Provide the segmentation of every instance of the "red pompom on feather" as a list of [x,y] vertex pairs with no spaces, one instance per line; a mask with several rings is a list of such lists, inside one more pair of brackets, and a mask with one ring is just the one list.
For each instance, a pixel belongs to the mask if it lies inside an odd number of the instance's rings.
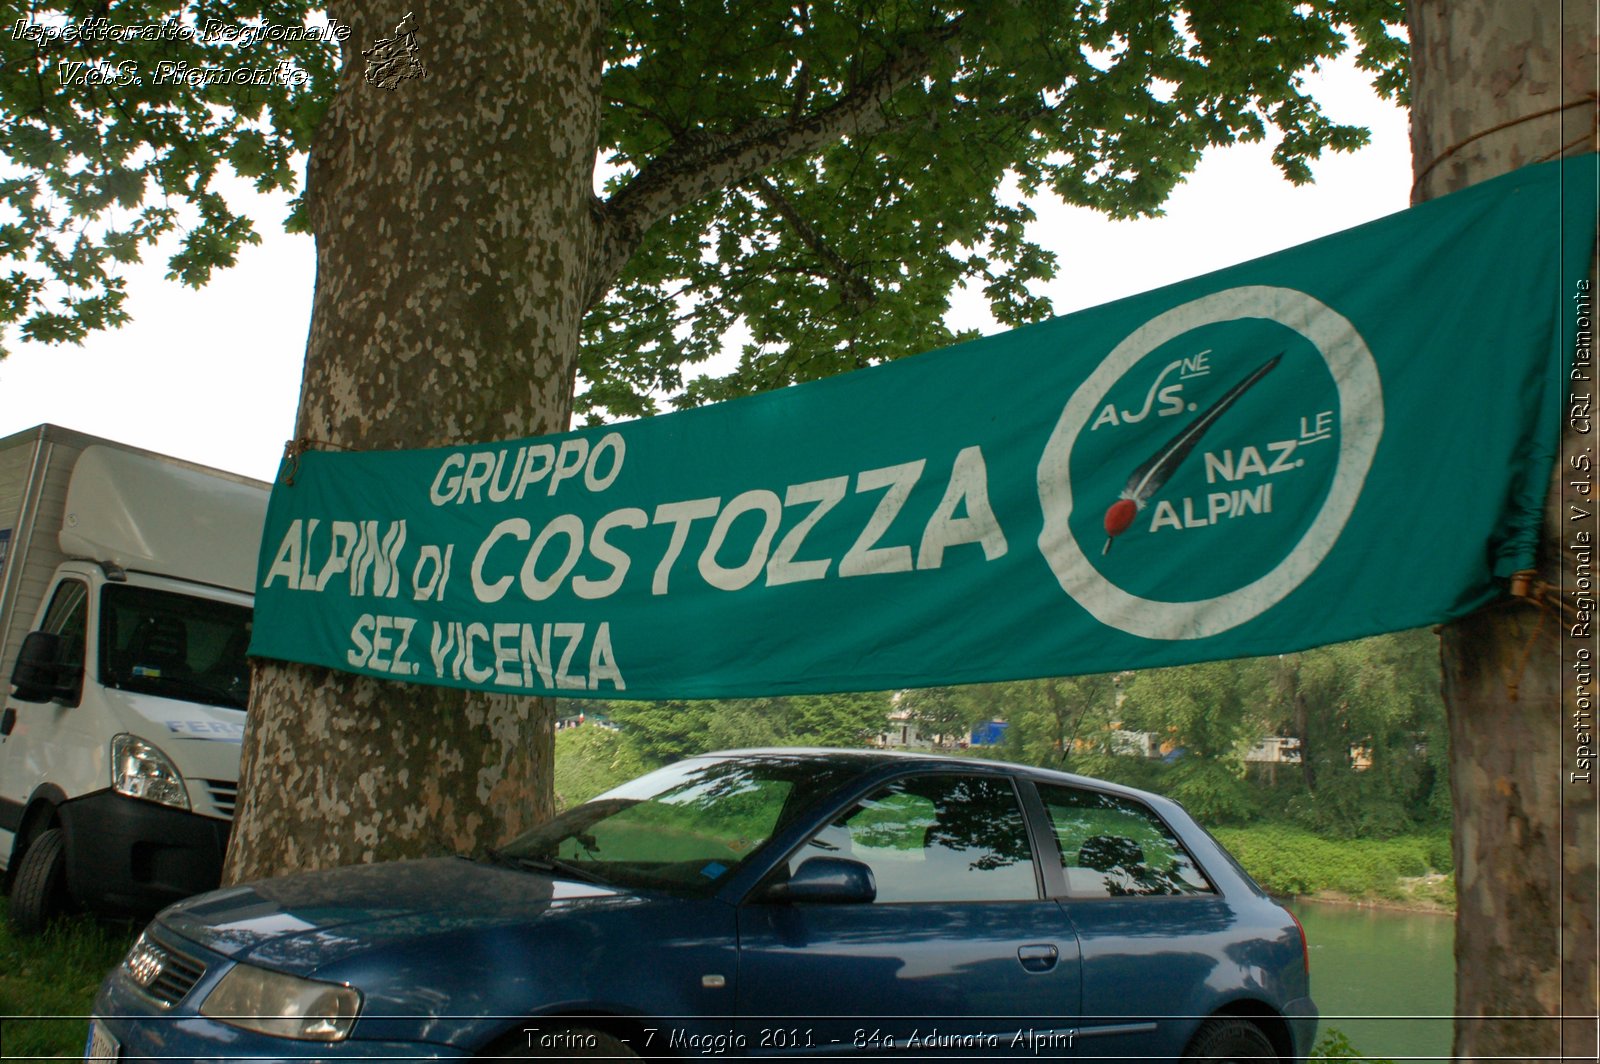
[[1116,536],[1127,530],[1133,522],[1137,513],[1137,507],[1134,501],[1129,499],[1120,499],[1107,510],[1104,519],[1104,527],[1109,536]]

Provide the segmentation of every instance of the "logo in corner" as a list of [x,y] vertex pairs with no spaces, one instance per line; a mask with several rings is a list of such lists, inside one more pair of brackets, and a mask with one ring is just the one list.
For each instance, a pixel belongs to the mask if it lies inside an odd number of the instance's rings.
[[367,82],[380,88],[393,91],[401,82],[428,77],[418,55],[416,35],[412,23],[413,14],[408,12],[397,25],[393,37],[380,39],[361,53],[367,64],[363,74]]

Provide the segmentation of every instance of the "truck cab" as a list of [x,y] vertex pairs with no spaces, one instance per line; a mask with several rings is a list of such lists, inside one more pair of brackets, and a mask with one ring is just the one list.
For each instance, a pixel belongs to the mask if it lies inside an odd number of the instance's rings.
[[[250,599],[268,490],[262,483],[43,426],[29,468],[32,502],[2,534],[10,542],[0,575],[0,629],[10,690],[0,711],[0,864],[11,893],[10,920],[21,933],[35,931],[68,906],[144,914],[217,884],[234,808],[249,682]],[[0,478],[6,471],[5,441],[0,441]],[[13,607],[35,604],[25,621]],[[49,498],[65,485],[59,509]]]

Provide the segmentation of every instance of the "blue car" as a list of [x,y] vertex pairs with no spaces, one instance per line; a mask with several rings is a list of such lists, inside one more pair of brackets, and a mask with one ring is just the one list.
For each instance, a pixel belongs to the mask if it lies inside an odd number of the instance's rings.
[[981,760],[859,751],[781,749],[727,752],[687,759],[618,787],[485,855],[360,866],[260,881],[191,898],[161,912],[99,991],[86,1056],[122,1060],[771,1055],[1028,1057],[1139,1060],[1291,1060],[1307,1054],[1316,1030],[1303,931],[1178,804],[1151,794],[1074,775]]

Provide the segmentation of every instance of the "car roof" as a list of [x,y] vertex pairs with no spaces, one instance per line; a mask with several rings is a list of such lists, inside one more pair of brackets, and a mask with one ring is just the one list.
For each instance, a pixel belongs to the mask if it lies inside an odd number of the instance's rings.
[[946,767],[968,770],[1006,772],[1042,781],[1073,785],[1158,803],[1177,805],[1172,799],[1155,793],[1097,778],[1036,766],[997,760],[931,752],[862,748],[855,749],[816,747],[763,747],[722,750],[692,756],[698,758],[780,757],[796,760],[819,760],[842,768],[856,764],[862,773],[888,765]]

